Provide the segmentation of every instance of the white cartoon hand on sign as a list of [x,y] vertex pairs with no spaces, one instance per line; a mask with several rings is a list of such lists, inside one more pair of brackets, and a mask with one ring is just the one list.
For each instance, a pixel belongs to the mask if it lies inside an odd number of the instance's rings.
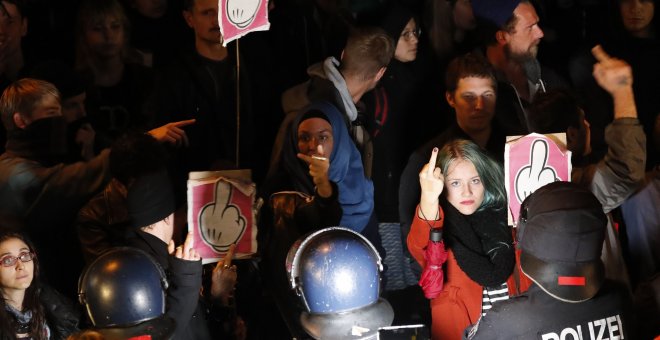
[[246,225],[246,220],[236,205],[230,203],[233,187],[229,184],[222,181],[218,181],[215,186],[215,201],[204,206],[200,212],[199,218],[200,232],[204,241],[216,250],[221,252],[228,250],[231,244],[237,243],[245,231]]
[[525,198],[539,188],[549,183],[560,180],[557,175],[554,169],[546,166],[549,156],[547,143],[543,140],[538,139],[533,142],[530,154],[530,160],[529,164],[521,168],[517,174],[515,180],[515,192],[520,204],[524,201]]
[[258,9],[261,3],[261,0],[226,0],[226,6],[227,16],[228,20],[238,28],[242,29],[248,27],[253,21],[256,15]]

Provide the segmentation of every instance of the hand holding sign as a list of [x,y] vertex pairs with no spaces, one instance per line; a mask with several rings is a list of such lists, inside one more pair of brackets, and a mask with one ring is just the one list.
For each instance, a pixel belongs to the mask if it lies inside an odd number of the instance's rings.
[[554,169],[546,166],[549,158],[548,147],[545,140],[539,139],[533,142],[530,154],[531,157],[528,165],[522,167],[516,176],[515,183],[515,192],[520,204],[528,196],[536,190],[546,184],[559,180]]
[[205,205],[200,214],[200,228],[202,236],[207,243],[211,245],[217,251],[226,251],[232,244],[237,243],[244,232],[246,227],[246,220],[236,205],[230,203],[230,199],[234,188],[226,182],[218,181],[215,187],[215,202]]
[[173,256],[180,259],[190,261],[197,261],[201,259],[201,258],[197,251],[193,247],[193,236],[190,231],[187,235],[183,245],[181,245],[175,248],[175,244],[173,240],[170,240],[168,246],[168,253]]
[[214,298],[220,299],[224,305],[228,305],[228,299],[233,296],[234,288],[237,279],[236,266],[231,264],[236,245],[232,244],[226,254],[223,260],[219,261],[213,271],[211,281],[212,281],[211,288],[211,296]]

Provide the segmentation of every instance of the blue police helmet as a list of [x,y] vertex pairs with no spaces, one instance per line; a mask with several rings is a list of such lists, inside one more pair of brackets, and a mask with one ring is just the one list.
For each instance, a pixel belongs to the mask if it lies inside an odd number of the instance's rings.
[[359,309],[374,304],[379,300],[380,288],[380,273],[383,269],[381,258],[374,246],[362,235],[349,229],[338,227],[330,227],[312,233],[296,242],[291,248],[287,257],[287,272],[291,286],[301,298],[310,313],[331,313],[344,312]]
[[139,249],[128,247],[118,247],[105,252],[90,264],[80,278],[78,291],[80,303],[84,305],[88,315],[95,329],[102,333],[106,339],[123,339],[135,336],[148,335],[155,339],[169,339],[174,329],[174,323],[172,319],[165,317],[167,280],[164,270],[149,254]]

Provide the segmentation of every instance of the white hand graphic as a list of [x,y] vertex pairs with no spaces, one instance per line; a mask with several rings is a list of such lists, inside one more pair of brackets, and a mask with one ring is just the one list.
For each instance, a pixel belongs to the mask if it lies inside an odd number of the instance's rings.
[[200,212],[199,218],[200,232],[204,241],[216,250],[220,252],[227,251],[232,244],[237,243],[245,231],[246,227],[246,220],[236,205],[229,203],[233,192],[233,188],[230,184],[223,181],[217,181],[215,188],[215,202],[205,205]]
[[261,0],[227,0],[226,5],[227,17],[232,24],[241,29],[245,28],[251,24],[255,17],[258,9],[261,3]]
[[560,180],[557,176],[554,169],[546,166],[548,158],[548,146],[546,141],[540,139],[534,141],[532,145],[530,159],[530,164],[521,168],[516,176],[515,183],[515,192],[518,200],[521,204],[526,197],[539,188],[549,183]]

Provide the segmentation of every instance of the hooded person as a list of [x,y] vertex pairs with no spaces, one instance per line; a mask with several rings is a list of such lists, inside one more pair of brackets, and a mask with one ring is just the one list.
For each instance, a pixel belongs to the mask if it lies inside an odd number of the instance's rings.
[[553,182],[537,190],[522,203],[517,236],[519,241],[521,270],[534,282],[527,292],[518,297],[497,304],[466,333],[467,339],[566,339],[569,333],[574,339],[596,339],[595,335],[609,334],[610,338],[629,339],[634,333],[630,311],[631,301],[627,289],[619,283],[606,279],[601,253],[606,231],[607,219],[598,200],[590,191],[570,182]]
[[166,297],[167,310],[166,314],[177,322],[176,330],[174,335],[174,339],[211,339],[208,326],[205,320],[203,309],[199,302],[199,292],[202,285],[202,267],[201,258],[194,249],[189,248],[188,240],[175,251],[173,245],[175,200],[172,185],[166,170],[160,170],[153,173],[147,174],[137,178],[128,187],[126,204],[131,226],[126,234],[126,245],[140,249],[151,255],[168,274],[168,280],[171,284]]
[[380,243],[373,211],[373,183],[365,177],[359,152],[349,135],[341,113],[331,103],[321,102],[312,105],[300,112],[290,121],[278,166],[263,184],[263,199],[268,203],[263,210],[258,235],[259,250],[263,257],[262,272],[269,284],[269,288],[292,337],[306,336],[298,319],[301,310],[297,306],[297,299],[287,284],[284,262],[290,247],[303,235],[325,227],[341,225]]
[[337,185],[339,202],[342,208],[343,213],[340,224],[357,232],[363,232],[372,218],[373,212],[373,183],[365,177],[359,152],[353,143],[349,135],[340,112],[331,103],[323,102],[311,106],[305,113],[300,115],[293,121],[286,148],[283,152],[283,166],[290,175],[294,188],[298,191],[310,194],[314,192],[314,184],[311,177],[307,175],[308,167],[297,157],[297,153],[306,153],[298,145],[305,143],[301,128],[302,123],[312,118],[320,118],[329,124],[331,128],[332,153],[324,155],[329,159],[328,179]]

